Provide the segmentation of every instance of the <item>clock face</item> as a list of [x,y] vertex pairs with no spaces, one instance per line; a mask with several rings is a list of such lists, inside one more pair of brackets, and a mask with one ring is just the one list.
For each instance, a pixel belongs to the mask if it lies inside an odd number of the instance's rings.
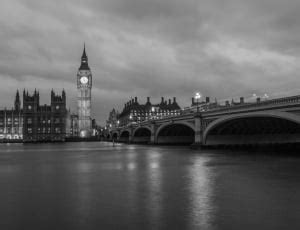
[[80,82],[83,84],[87,84],[88,82],[88,78],[85,76],[84,76],[80,78]]

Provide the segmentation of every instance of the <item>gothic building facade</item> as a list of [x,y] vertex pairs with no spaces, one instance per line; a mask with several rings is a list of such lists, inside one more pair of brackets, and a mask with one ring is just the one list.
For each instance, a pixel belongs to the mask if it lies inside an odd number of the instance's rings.
[[37,142],[60,141],[65,141],[66,131],[66,95],[64,90],[61,96],[55,94],[53,90],[51,92],[51,105],[40,105],[40,98],[39,93],[35,90],[32,96],[24,90],[23,95],[23,142]]
[[14,108],[8,109],[4,109],[0,110],[0,141],[18,140],[22,140],[23,136],[23,112],[21,108],[21,103],[20,98],[18,90],[15,97]]
[[175,96],[172,102],[170,98],[168,101],[165,101],[163,97],[161,98],[161,102],[157,104],[152,104],[150,101],[150,97],[147,97],[147,102],[144,104],[139,104],[136,96],[135,99],[132,99],[125,104],[123,110],[118,116],[118,125],[121,126],[125,126],[131,124],[137,123],[148,120],[153,120],[162,118],[167,116],[178,115],[180,114],[180,106],[177,104]]
[[116,111],[113,107],[113,109],[109,114],[108,120],[106,122],[106,126],[109,128],[113,128],[117,127],[119,122],[118,118],[119,114],[118,111]]

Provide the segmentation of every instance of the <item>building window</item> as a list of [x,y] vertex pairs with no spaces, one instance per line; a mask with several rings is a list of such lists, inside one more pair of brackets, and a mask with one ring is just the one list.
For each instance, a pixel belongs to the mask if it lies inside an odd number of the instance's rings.
[[28,105],[28,110],[31,110],[32,109],[31,105]]
[[56,127],[55,129],[55,133],[60,133],[60,128]]
[[50,118],[48,121],[48,124],[52,123],[51,122]]
[[32,124],[32,118],[27,118],[27,122],[28,124]]
[[56,107],[56,110],[60,110],[58,109],[60,108],[58,104]]
[[60,123],[60,119],[59,118],[55,118],[55,123]]
[[28,128],[27,131],[30,135],[32,132],[32,128]]

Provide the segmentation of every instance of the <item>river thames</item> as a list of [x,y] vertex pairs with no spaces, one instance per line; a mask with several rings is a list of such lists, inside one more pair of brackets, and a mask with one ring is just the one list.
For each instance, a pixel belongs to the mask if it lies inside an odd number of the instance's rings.
[[281,154],[277,155],[258,153],[232,152],[225,150],[192,150],[187,147],[127,145],[119,144],[113,147],[111,143],[95,143],[27,144],[0,144],[0,229],[6,230],[15,229],[129,229],[271,229],[300,229],[300,157]]

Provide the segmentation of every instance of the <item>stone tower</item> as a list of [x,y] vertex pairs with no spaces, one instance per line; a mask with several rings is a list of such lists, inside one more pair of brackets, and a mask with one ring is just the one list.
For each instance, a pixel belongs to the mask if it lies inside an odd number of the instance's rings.
[[87,138],[91,136],[92,123],[91,114],[91,100],[92,78],[92,74],[88,64],[88,58],[86,54],[85,48],[85,44],[84,47],[83,53],[81,59],[81,64],[78,70],[77,76],[78,106],[78,130],[79,136],[83,138]]
[[21,104],[20,100],[19,91],[17,90],[15,98],[14,106],[16,111],[20,111],[21,109]]

